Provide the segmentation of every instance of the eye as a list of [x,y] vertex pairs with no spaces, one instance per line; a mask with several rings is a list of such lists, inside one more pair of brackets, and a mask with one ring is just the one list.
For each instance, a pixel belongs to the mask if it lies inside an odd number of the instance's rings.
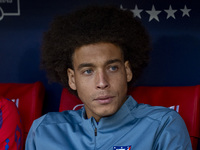
[[109,70],[112,71],[117,71],[118,70],[118,66],[110,66]]
[[88,70],[84,70],[83,73],[83,74],[88,75],[92,74],[93,71],[90,69],[86,69]]

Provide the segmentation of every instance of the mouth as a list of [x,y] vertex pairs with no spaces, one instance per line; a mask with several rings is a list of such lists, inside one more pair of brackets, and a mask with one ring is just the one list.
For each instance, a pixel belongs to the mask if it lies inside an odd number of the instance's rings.
[[111,103],[113,100],[114,96],[100,96],[96,98],[95,97],[94,101],[98,102],[98,103],[103,105]]

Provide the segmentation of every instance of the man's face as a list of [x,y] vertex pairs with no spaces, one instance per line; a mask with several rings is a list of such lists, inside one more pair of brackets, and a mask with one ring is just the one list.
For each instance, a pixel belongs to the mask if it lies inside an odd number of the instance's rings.
[[73,62],[74,70],[68,68],[69,85],[73,90],[77,90],[78,95],[80,99],[81,99],[85,106],[86,113],[88,118],[93,117],[99,122],[100,118],[112,115],[120,108],[127,98],[127,84],[132,78],[132,73],[128,61],[124,62],[123,55],[121,49],[117,46],[113,44],[109,43],[97,43],[83,46],[75,50],[73,57]]

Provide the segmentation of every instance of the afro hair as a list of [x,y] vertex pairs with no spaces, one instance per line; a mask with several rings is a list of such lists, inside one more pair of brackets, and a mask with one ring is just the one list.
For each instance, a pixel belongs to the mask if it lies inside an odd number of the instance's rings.
[[41,66],[45,69],[50,80],[52,81],[61,83],[64,87],[70,89],[68,82],[67,69],[69,68],[73,69],[73,64],[72,57],[74,50],[84,45],[92,44],[102,42],[106,42],[114,44],[118,46],[122,49],[124,56],[124,61],[129,60],[133,74],[133,78],[129,85],[129,86],[133,84],[140,76],[142,72],[148,63],[149,57],[149,53],[151,49],[149,36],[145,29],[142,25],[141,22],[134,18],[134,14],[128,10],[122,10],[119,8],[111,6],[91,6],[65,15],[55,17],[48,31],[44,33],[44,36],[42,45]]

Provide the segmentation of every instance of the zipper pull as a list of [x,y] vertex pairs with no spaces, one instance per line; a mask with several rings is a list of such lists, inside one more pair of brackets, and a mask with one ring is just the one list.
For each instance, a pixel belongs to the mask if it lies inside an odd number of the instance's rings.
[[97,128],[95,128],[95,136],[97,136]]

